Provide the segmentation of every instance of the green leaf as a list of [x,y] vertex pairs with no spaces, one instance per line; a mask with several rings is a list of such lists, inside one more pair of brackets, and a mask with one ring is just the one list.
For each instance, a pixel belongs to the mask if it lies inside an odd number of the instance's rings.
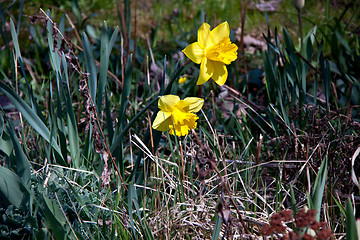
[[218,214],[216,217],[216,221],[212,237],[212,240],[216,240],[219,239],[220,232],[222,223],[222,220],[220,216]]
[[18,208],[19,208],[26,195],[27,192],[22,181],[21,180],[14,172],[6,168],[0,166],[0,206],[2,207],[6,207],[9,205],[13,205]]
[[38,115],[26,104],[24,100],[19,97],[13,90],[1,82],[0,83],[0,92],[2,92],[7,96],[17,109],[21,112],[23,116],[28,122],[35,130],[37,132],[48,142],[61,157],[63,159],[60,149],[57,143],[55,138],[51,135],[49,130],[46,125],[42,122]]
[[322,163],[321,165],[314,184],[313,192],[312,197],[313,209],[317,210],[316,219],[318,222],[320,219],[320,214],[322,202],[323,194],[324,196],[324,191],[326,183],[327,173],[327,159],[325,159]]
[[126,109],[128,102],[129,97],[131,89],[132,75],[132,54],[130,54],[128,58],[125,70],[125,75],[121,99],[120,112],[120,118],[119,123],[121,127],[124,123],[126,114]]
[[336,199],[336,197],[330,192],[332,198],[336,204],[343,215],[344,216],[346,216],[346,211],[345,209],[338,199]]
[[323,60],[323,65],[321,66],[321,70],[323,78],[324,91],[326,102],[327,110],[329,110],[330,106],[329,100],[330,96],[330,92],[331,78],[330,67],[329,60],[325,60],[324,62]]
[[105,21],[103,24],[101,35],[101,45],[100,64],[99,77],[97,97],[97,112],[100,112],[101,106],[102,104],[103,94],[105,90],[107,79],[107,74],[109,62],[110,54],[118,33],[118,28],[115,29],[109,41],[108,30]]
[[99,75],[99,79],[97,93],[97,104],[96,108],[98,113],[99,113],[102,105],[103,94],[104,92],[107,80],[107,74],[109,59],[109,52],[111,51],[109,48],[109,40],[106,22],[104,22],[102,27],[101,34],[100,65]]
[[83,33],[83,37],[82,39],[84,50],[84,57],[86,70],[90,75],[88,79],[88,84],[90,96],[94,102],[95,105],[95,100],[97,88],[97,72],[95,64],[95,61],[92,49],[89,41],[85,33]]
[[111,116],[110,103],[108,97],[106,89],[104,94],[105,100],[105,107],[106,123],[108,135],[109,143],[112,143],[114,138],[114,133],[112,117]]
[[64,227],[66,223],[66,219],[63,213],[58,205],[53,201],[43,194],[42,197],[43,206],[43,210],[44,216],[47,221],[48,225],[48,228],[51,229],[53,236],[56,240],[61,240],[66,239],[67,233],[67,232],[64,228]]
[[69,87],[69,82],[68,78],[67,65],[66,60],[64,54],[63,54],[62,58],[63,72],[65,76],[66,82],[65,92],[66,114],[67,124],[68,130],[69,142],[71,161],[73,165],[73,167],[78,168],[81,166],[80,157],[79,137],[78,134],[77,123],[73,109]]
[[337,31],[335,31],[336,36],[341,45],[350,53],[352,52],[350,47],[346,39]]
[[290,192],[291,200],[290,198],[291,202],[291,206],[293,211],[294,211],[294,215],[298,214],[297,213],[296,202],[296,200],[293,187],[291,183],[290,186]]
[[275,67],[274,67],[270,57],[270,53],[268,52],[262,54],[264,66],[266,77],[265,81],[266,85],[267,92],[270,102],[275,102],[275,92],[278,86],[277,87],[278,83],[277,78],[275,72]]
[[2,132],[1,134],[0,141],[0,150],[4,152],[7,156],[11,156],[10,155],[13,150],[13,146],[12,143],[10,139],[10,137],[6,132]]
[[128,195],[127,201],[128,207],[129,220],[129,224],[133,234],[133,237],[137,236],[136,235],[136,231],[135,224],[133,216],[133,203],[132,205],[133,197],[136,202],[137,200],[137,195],[134,186],[133,182],[131,182],[128,187],[129,190]]
[[349,240],[359,240],[357,232],[356,222],[352,205],[352,204],[349,198],[346,205],[346,239]]
[[317,28],[317,26],[314,26],[307,34],[304,39],[303,53],[302,53],[307,60],[310,61],[314,53],[313,44],[314,44]]
[[295,52],[295,48],[291,37],[287,30],[286,29],[285,27],[283,30],[284,39],[286,47],[290,52],[290,54],[294,53]]
[[15,49],[16,56],[17,58],[21,58],[21,54],[18,41],[17,35],[14,24],[12,18],[10,18],[11,35],[13,40],[13,44]]
[[[53,28],[53,24],[50,20],[48,21],[47,22],[47,36],[49,48],[49,52],[52,65],[56,72],[56,74],[60,74],[60,62],[61,60],[59,55],[55,49],[54,48],[54,40],[53,36],[54,36]],[[58,37],[60,38],[59,40],[60,42],[61,36]],[[58,35],[58,33],[55,34]],[[49,11],[48,14],[49,16]]]
[[28,184],[30,179],[30,170],[31,166],[27,157],[24,153],[22,149],[18,139],[12,127],[8,126],[7,129],[13,145],[14,147],[15,156],[12,156],[10,165],[11,167],[17,174],[22,180],[25,184]]

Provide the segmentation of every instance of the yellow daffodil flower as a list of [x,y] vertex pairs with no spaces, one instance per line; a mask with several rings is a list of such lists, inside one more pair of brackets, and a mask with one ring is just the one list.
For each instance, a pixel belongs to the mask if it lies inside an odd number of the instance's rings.
[[169,133],[173,135],[182,136],[187,135],[190,129],[195,129],[197,125],[196,121],[198,118],[195,113],[199,111],[202,107],[204,103],[203,99],[195,97],[188,97],[181,101],[177,95],[165,95],[160,98],[158,102],[158,106],[160,110],[157,115],[153,123],[153,128],[159,131],[164,131],[169,130]]
[[214,29],[210,31],[210,25],[206,23],[203,23],[198,30],[198,41],[193,43],[186,47],[183,51],[185,55],[197,64],[200,64],[200,72],[197,84],[198,86],[206,82],[211,78],[220,86],[226,82],[228,74],[226,66],[230,64],[233,61],[237,59],[237,50],[238,48],[235,44],[231,43],[229,36],[230,32],[229,26],[227,22],[223,22]]
[[181,77],[180,79],[179,77],[178,83],[181,84],[186,82],[187,78],[185,77]]

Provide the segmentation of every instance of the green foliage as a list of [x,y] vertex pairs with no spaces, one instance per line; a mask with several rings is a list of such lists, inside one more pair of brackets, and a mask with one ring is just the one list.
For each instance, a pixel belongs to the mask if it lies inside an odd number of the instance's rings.
[[[39,2],[14,1],[8,5],[0,2],[0,19],[4,28],[0,28],[3,50],[0,58],[2,81],[0,85],[1,112],[0,117],[0,238],[9,239],[25,238],[44,239],[126,239],[225,238],[246,233],[257,238],[259,225],[269,220],[267,215],[290,207],[296,212],[307,202],[309,208],[317,210],[316,221],[324,219],[324,212],[331,228],[338,233],[346,233],[349,239],[357,239],[352,204],[343,200],[343,195],[358,194],[352,187],[348,172],[348,160],[359,141],[360,74],[357,67],[359,59],[359,37],[351,29],[358,17],[359,5],[354,3],[354,10],[347,6],[338,17],[331,17],[329,0],[326,6],[326,18],[317,24],[306,19],[304,42],[298,43],[291,25],[271,30],[269,20],[267,34],[263,34],[268,50],[251,53],[239,51],[239,61],[228,66],[229,78],[225,86],[219,87],[211,81],[201,86],[195,85],[200,66],[184,61],[181,50],[196,39],[197,29],[205,19],[213,26],[218,22],[227,20],[234,31],[240,24],[239,1],[235,4],[230,1],[173,1],[173,6],[153,14],[153,29],[146,42],[139,22],[147,3],[139,7],[140,1],[119,1],[115,9],[112,1],[103,2],[75,0],[61,3],[60,7],[66,14],[58,17],[58,10],[38,11]],[[184,97],[195,96],[205,98],[205,104],[199,116],[196,132],[185,137],[178,137],[156,131],[151,126],[159,110],[156,105],[160,96],[174,94]],[[264,18],[255,16],[257,10],[248,9],[247,24],[260,19],[263,26]],[[96,20],[96,14],[106,14],[106,22]],[[181,76],[189,78],[183,85],[176,83]],[[151,6],[156,10],[165,3],[158,1]],[[235,42],[235,32],[231,31],[231,40]],[[220,198],[226,207],[219,207]],[[284,3],[282,7],[288,8],[290,3]],[[30,11],[26,19],[23,11]],[[353,206],[359,206],[358,197]],[[117,20],[109,17],[116,13]],[[112,27],[118,21],[119,27]]]
[[358,239],[358,228],[356,225],[356,220],[354,214],[354,210],[351,202],[349,198],[346,204],[346,235],[347,239],[351,240],[355,240]]
[[313,186],[313,192],[311,200],[311,203],[309,203],[309,206],[317,211],[316,217],[316,221],[320,221],[320,215],[324,192],[326,184],[327,174],[327,159],[326,159],[324,160],[323,160]]
[[23,201],[27,192],[26,192],[24,183],[21,180],[17,174],[6,168],[2,167],[0,167],[1,179],[0,190],[1,194],[0,196],[2,201],[1,202],[1,207],[5,208],[9,206],[10,205],[14,205],[14,206],[19,208]]

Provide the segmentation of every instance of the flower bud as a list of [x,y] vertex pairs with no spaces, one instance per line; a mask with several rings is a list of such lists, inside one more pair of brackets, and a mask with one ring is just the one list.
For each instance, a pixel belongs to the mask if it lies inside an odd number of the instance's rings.
[[294,0],[293,2],[295,7],[297,10],[301,10],[304,6],[305,2],[305,0]]

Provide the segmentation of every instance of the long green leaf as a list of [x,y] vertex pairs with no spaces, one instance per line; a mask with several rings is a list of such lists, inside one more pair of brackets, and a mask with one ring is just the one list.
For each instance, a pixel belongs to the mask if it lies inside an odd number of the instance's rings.
[[86,70],[90,75],[88,79],[88,84],[90,95],[90,96],[96,105],[96,101],[97,81],[97,72],[95,64],[95,61],[92,49],[89,41],[85,33],[83,33],[82,42],[83,42],[84,52],[84,57]]
[[15,162],[14,163],[10,163],[11,168],[13,169],[22,180],[25,184],[28,184],[30,179],[30,170],[31,166],[27,157],[24,153],[22,149],[18,139],[12,127],[8,126],[7,129],[13,145],[14,147],[15,156],[10,159]]
[[[122,93],[121,97],[120,112],[119,129],[122,129],[124,125],[126,117],[126,109],[128,104],[130,92],[131,91],[132,73],[132,54],[130,54],[128,58],[125,70],[125,75]],[[117,153],[115,153],[117,160],[117,161],[120,165],[120,170],[122,175],[124,175],[124,171],[123,152],[122,154],[123,148],[123,144],[122,139],[123,138],[119,139],[120,147],[116,149]]]
[[13,205],[18,208],[19,208],[22,202],[27,194],[26,188],[25,188],[23,183],[19,177],[12,171],[6,168],[0,166],[0,206],[2,207],[6,207],[9,205]]
[[68,75],[67,66],[66,60],[64,55],[64,53],[62,57],[63,73],[65,76],[66,82],[65,91],[66,113],[67,125],[68,129],[69,143],[71,160],[73,167],[78,168],[81,166],[80,157],[79,137],[78,134],[77,123],[73,109],[72,104],[70,92]]
[[23,59],[22,59],[16,31],[15,27],[12,21],[12,19],[10,19],[10,22],[13,24],[10,24],[11,28],[11,33],[13,41],[16,54],[16,59],[14,59],[14,61],[18,61],[18,65],[19,65],[21,71],[20,71],[24,78],[26,82],[27,89],[29,98],[31,103],[32,108],[35,109],[38,115],[43,122],[45,122],[45,121],[41,113],[41,112],[40,108],[36,102],[33,95],[33,90],[32,92],[31,87],[27,78],[23,64]]
[[125,75],[122,93],[121,99],[120,112],[121,116],[120,117],[119,123],[122,129],[125,119],[126,115],[126,109],[128,102],[129,97],[131,89],[132,75],[132,54],[130,54],[128,58],[125,71]]
[[[61,59],[57,52],[56,50],[55,52],[54,40],[53,35],[54,37],[53,27],[53,23],[50,21],[48,21],[47,24],[47,37],[48,41],[50,58],[52,63],[52,65],[55,70],[57,74],[60,74],[60,63]],[[48,11],[48,15],[50,14]],[[56,35],[58,35],[57,32]]]
[[51,136],[50,132],[46,125],[42,122],[38,115],[26,104],[24,100],[19,97],[13,90],[1,82],[0,83],[0,91],[4,93],[10,100],[18,110],[33,128],[48,142],[61,157],[63,159],[60,149],[57,143],[55,138]]
[[216,240],[219,239],[220,232],[222,223],[222,220],[220,216],[218,214],[216,217],[216,221],[212,237],[212,240]]
[[61,240],[66,239],[67,235],[67,232],[64,227],[66,223],[66,219],[59,206],[53,201],[43,194],[42,196],[43,208],[43,212],[44,216],[47,221],[48,225],[48,228],[51,229],[53,236],[56,240]]
[[359,240],[356,227],[356,222],[352,205],[352,204],[349,198],[346,205],[346,239],[349,240]]
[[322,163],[320,167],[319,171],[314,184],[313,192],[312,197],[313,209],[317,210],[316,219],[318,222],[320,219],[320,214],[323,196],[326,183],[327,173],[327,159],[325,159]]
[[136,232],[134,219],[133,214],[133,207],[132,200],[137,197],[137,195],[135,191],[133,182],[132,181],[128,187],[129,190],[128,193],[127,201],[128,207],[129,220],[129,224],[131,228],[133,235],[134,238],[136,236]]
[[12,37],[15,50],[16,56],[17,58],[21,58],[21,54],[18,41],[16,30],[13,22],[12,18],[10,18],[10,22],[11,32]]
[[110,104],[107,93],[106,88],[104,94],[105,102],[105,106],[106,124],[108,134],[108,138],[111,145],[112,147],[112,142],[114,138],[114,134],[113,123],[111,115]]
[[294,53],[295,52],[295,48],[291,37],[289,33],[286,29],[287,28],[283,28],[283,31],[284,39],[286,47],[290,52],[290,53]]
[[102,27],[101,34],[101,39],[100,60],[100,66],[98,83],[97,96],[97,104],[96,109],[99,114],[102,104],[103,95],[107,80],[107,74],[109,59],[109,52],[108,54],[109,48],[109,40],[106,22],[104,22]]
[[100,64],[99,77],[97,97],[97,112],[99,112],[101,108],[103,96],[107,80],[107,75],[109,60],[110,54],[116,38],[118,32],[118,28],[115,29],[112,35],[110,41],[109,38],[106,24],[104,21],[101,34],[101,45]]

